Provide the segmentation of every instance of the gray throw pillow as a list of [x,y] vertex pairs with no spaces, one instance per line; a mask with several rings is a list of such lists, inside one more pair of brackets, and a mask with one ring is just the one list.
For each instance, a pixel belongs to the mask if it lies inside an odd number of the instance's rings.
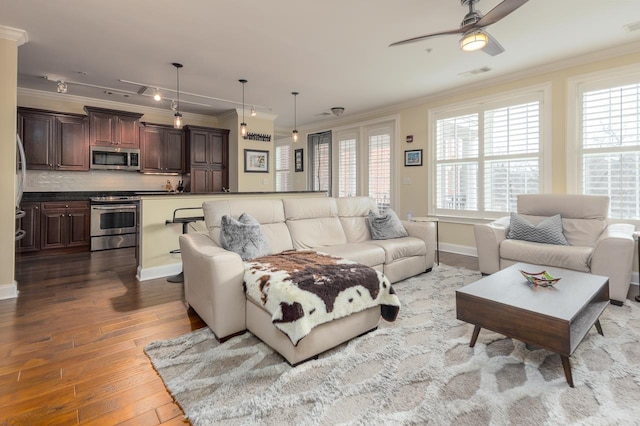
[[510,226],[507,238],[511,239],[550,244],[559,245],[569,245],[563,233],[562,216],[559,214],[546,218],[536,225],[534,225],[524,218],[516,213],[510,213]]
[[243,260],[249,260],[270,254],[270,247],[266,236],[259,223],[253,218],[244,212],[237,220],[230,216],[224,215],[221,219],[220,239],[221,245],[224,249],[235,252],[240,255]]
[[384,214],[378,215],[370,210],[368,213],[368,222],[372,240],[380,240],[404,237],[408,236],[408,234],[397,215],[392,209],[387,209]]

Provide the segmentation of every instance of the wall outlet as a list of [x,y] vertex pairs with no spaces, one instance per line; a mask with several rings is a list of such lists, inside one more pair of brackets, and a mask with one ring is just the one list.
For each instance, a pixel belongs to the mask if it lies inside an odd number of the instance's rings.
[[269,183],[269,179],[267,178],[263,179],[262,180],[262,184],[264,185],[268,185]]

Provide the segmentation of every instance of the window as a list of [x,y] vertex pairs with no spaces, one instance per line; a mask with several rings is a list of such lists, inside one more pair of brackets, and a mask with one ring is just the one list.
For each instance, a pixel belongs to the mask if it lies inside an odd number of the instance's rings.
[[280,192],[287,191],[291,191],[292,188],[291,183],[291,146],[288,144],[284,145],[276,145],[275,150],[275,191]]
[[356,137],[347,137],[346,139],[338,140],[338,196],[341,197],[357,195],[357,141]]
[[310,174],[310,189],[314,191],[327,191],[329,196],[331,193],[331,131],[322,133],[312,134],[308,136]]
[[368,196],[375,200],[380,211],[384,212],[392,203],[392,175],[395,120],[388,120],[339,130],[335,134],[334,148],[335,154],[333,161],[336,165],[333,178],[334,192],[342,196],[350,196],[361,195]]
[[499,101],[479,103],[449,111],[439,111],[434,114],[435,124],[435,209],[437,214],[474,217],[497,216],[516,209],[517,194],[537,193],[542,191],[542,163],[541,122],[543,91],[535,91]]
[[368,196],[375,200],[381,214],[388,209],[391,203],[391,130],[388,126],[383,128],[371,129],[368,132]]
[[578,90],[579,97],[578,106],[579,127],[578,132],[578,172],[579,192],[594,195],[606,195],[610,197],[610,206],[609,217],[616,219],[640,219],[640,74],[630,78],[617,78],[591,83],[580,84]]

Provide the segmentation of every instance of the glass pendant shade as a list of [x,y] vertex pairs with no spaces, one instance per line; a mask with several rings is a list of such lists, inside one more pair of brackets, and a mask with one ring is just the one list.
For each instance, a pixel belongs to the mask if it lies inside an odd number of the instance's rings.
[[298,142],[297,120],[297,96],[300,92],[291,92],[291,93],[294,97],[294,129],[292,132],[292,140],[294,143]]
[[292,141],[295,142],[293,143],[298,142],[298,132],[297,130],[293,130],[292,133]]
[[182,129],[183,125],[182,114],[178,112],[177,111],[174,115],[174,123],[173,125],[175,129]]
[[245,137],[247,134],[247,124],[243,122],[242,122],[240,126],[241,136]]
[[242,138],[246,137],[247,133],[247,125],[245,121],[245,114],[244,116],[245,108],[245,93],[244,88],[247,81],[246,79],[239,79],[241,80],[237,80],[242,84],[242,121],[240,125],[240,131]]

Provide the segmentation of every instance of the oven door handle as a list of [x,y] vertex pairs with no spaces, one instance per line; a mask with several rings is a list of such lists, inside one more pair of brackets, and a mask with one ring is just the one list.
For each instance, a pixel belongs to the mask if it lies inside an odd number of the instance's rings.
[[133,205],[121,205],[119,206],[92,206],[92,209],[97,210],[113,210],[132,209],[137,209],[137,206]]

